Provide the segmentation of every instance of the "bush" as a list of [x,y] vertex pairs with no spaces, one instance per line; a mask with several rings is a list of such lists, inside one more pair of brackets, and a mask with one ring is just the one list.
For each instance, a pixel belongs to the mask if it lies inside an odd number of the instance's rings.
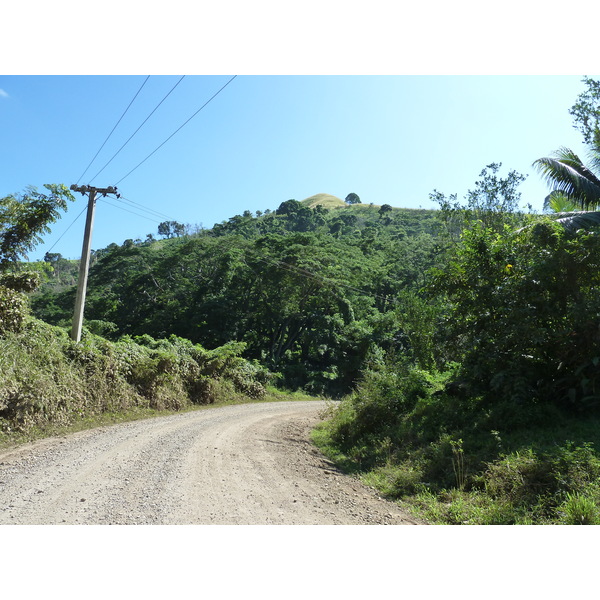
[[9,331],[0,337],[0,425],[6,430],[25,430],[50,423],[66,424],[83,416],[140,408],[179,410],[193,403],[204,404],[226,400],[237,394],[252,399],[261,399],[266,392],[262,382],[268,380],[268,372],[238,356],[243,347],[235,344],[209,351],[184,339],[173,337],[168,340],[155,340],[147,335],[135,340],[126,337],[117,342],[111,342],[96,335],[84,328],[81,342],[74,343],[63,329],[30,318],[18,331]]
[[508,230],[498,233],[483,227],[474,227],[463,234],[462,242],[448,266],[436,272],[430,291],[434,294],[446,294],[452,308],[445,330],[446,350],[462,366],[458,376],[470,385],[473,393],[485,395],[490,404],[505,401],[521,408],[533,403],[548,403],[575,412],[592,412],[600,409],[600,301],[598,295],[600,284],[600,236],[590,231],[567,232],[559,223],[543,219],[531,227],[515,232]]
[[540,516],[554,522],[568,522],[572,524],[592,523],[597,517],[596,505],[590,494],[598,496],[598,479],[600,475],[600,459],[589,443],[585,443],[578,445],[569,442],[545,452],[536,452],[531,448],[521,452],[517,451],[504,456],[489,464],[480,480],[491,497],[521,509],[528,509]]
[[528,450],[522,453],[516,452],[490,464],[484,476],[485,488],[488,494],[494,498],[502,498],[513,504],[536,504],[540,496],[555,492],[555,482],[552,471],[552,466],[549,462],[540,460],[532,450]]
[[[405,363],[394,365],[388,363],[366,373],[362,381],[354,392],[342,400],[330,423],[330,434],[332,441],[344,452],[359,458],[363,467],[383,464],[391,457],[405,457],[409,451],[429,434],[423,414],[430,414],[432,405],[437,405],[439,400],[437,395],[444,386],[445,376],[441,374],[432,374]],[[431,438],[436,439],[440,432],[436,431]]]

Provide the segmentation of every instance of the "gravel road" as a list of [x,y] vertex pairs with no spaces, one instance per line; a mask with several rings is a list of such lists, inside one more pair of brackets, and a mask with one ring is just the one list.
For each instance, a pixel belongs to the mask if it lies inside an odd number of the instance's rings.
[[146,524],[289,525],[418,524],[417,520],[403,513],[397,505],[379,498],[374,491],[340,472],[316,450],[309,440],[309,430],[322,418],[325,402],[284,402],[220,407],[89,430],[63,437],[50,438],[0,453],[0,524],[42,525],[47,524]]

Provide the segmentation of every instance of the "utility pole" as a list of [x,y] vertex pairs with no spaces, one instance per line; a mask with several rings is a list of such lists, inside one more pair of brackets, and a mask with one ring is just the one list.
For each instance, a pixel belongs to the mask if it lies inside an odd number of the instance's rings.
[[88,275],[90,258],[91,241],[95,212],[96,194],[101,194],[105,196],[108,194],[115,194],[118,198],[117,187],[97,188],[89,186],[78,186],[74,184],[69,188],[77,192],[81,192],[83,196],[87,192],[89,196],[85,229],[79,270],[78,283],[71,334],[71,339],[76,342],[80,341],[81,337],[84,309]]

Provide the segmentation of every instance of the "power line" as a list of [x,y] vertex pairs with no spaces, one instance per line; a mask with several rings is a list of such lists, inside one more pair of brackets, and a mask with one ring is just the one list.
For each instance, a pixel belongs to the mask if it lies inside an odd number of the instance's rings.
[[[84,206],[81,211],[53,244],[47,251],[47,254],[51,252],[70,229],[78,220],[86,210],[87,206]],[[99,199],[109,205],[119,209],[130,213],[142,218],[144,218],[160,225],[160,221],[156,220],[111,203],[102,198]],[[170,217],[156,213],[159,216],[167,218],[169,220],[175,220]],[[140,205],[130,200],[131,203]],[[147,213],[151,215],[151,212]]]
[[117,186],[121,182],[138,168],[155,153],[165,144],[177,133],[190,121],[207,105],[229,85],[238,75],[235,75],[223,86],[208,100],[189,118],[150,154],[116,183]]
[[132,200],[121,196],[118,200],[131,204],[135,208],[142,210],[159,217],[169,220],[175,220],[174,218],[168,215],[161,213],[143,205]]
[[154,113],[167,98],[181,82],[185,78],[184,74],[178,81],[156,106],[148,116],[136,130],[129,138],[113,156],[92,179],[92,181],[104,170],[121,151],[137,133],[142,127],[150,118]]
[[150,76],[147,76],[135,95],[121,116],[96,154],[88,165],[85,170],[75,184],[78,184],[95,160],[100,152],[127,112],[134,101],[137,97],[148,80]]
[[156,223],[160,224],[160,222],[155,219],[140,214],[132,211],[120,206],[107,201],[105,199],[101,198],[100,199],[101,201],[111,206],[119,209],[129,213]]
[[81,216],[86,209],[87,207],[86,205],[82,210],[67,228],[61,235],[54,243],[47,252],[48,253],[52,251],[52,250],[64,236],[68,231]]

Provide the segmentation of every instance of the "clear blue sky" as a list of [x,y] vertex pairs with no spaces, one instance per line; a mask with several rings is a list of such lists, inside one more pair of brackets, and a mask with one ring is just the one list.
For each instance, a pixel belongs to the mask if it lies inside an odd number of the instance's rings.
[[[145,75],[129,76],[0,76],[1,195],[21,192],[30,184],[41,190],[44,183],[116,185],[126,202],[111,198],[98,203],[92,248],[156,234],[158,223],[168,218],[187,224],[209,227],[244,211],[273,210],[290,198],[301,200],[322,191],[342,198],[354,191],[364,203],[387,204],[397,207],[434,207],[428,196],[435,189],[464,196],[487,163],[502,162],[504,176],[511,168],[529,176],[521,187],[522,201],[540,211],[548,189],[530,164],[564,145],[586,155],[568,110],[584,88],[581,75],[561,76],[262,76],[240,75],[143,164],[128,174],[183,124],[234,75],[186,76],[111,163],[96,176],[180,79],[179,75],[151,76],[90,168],[84,171],[146,79]],[[76,220],[87,200],[79,193],[77,199],[30,258],[41,258],[49,248],[70,258],[79,258],[85,213]]]

